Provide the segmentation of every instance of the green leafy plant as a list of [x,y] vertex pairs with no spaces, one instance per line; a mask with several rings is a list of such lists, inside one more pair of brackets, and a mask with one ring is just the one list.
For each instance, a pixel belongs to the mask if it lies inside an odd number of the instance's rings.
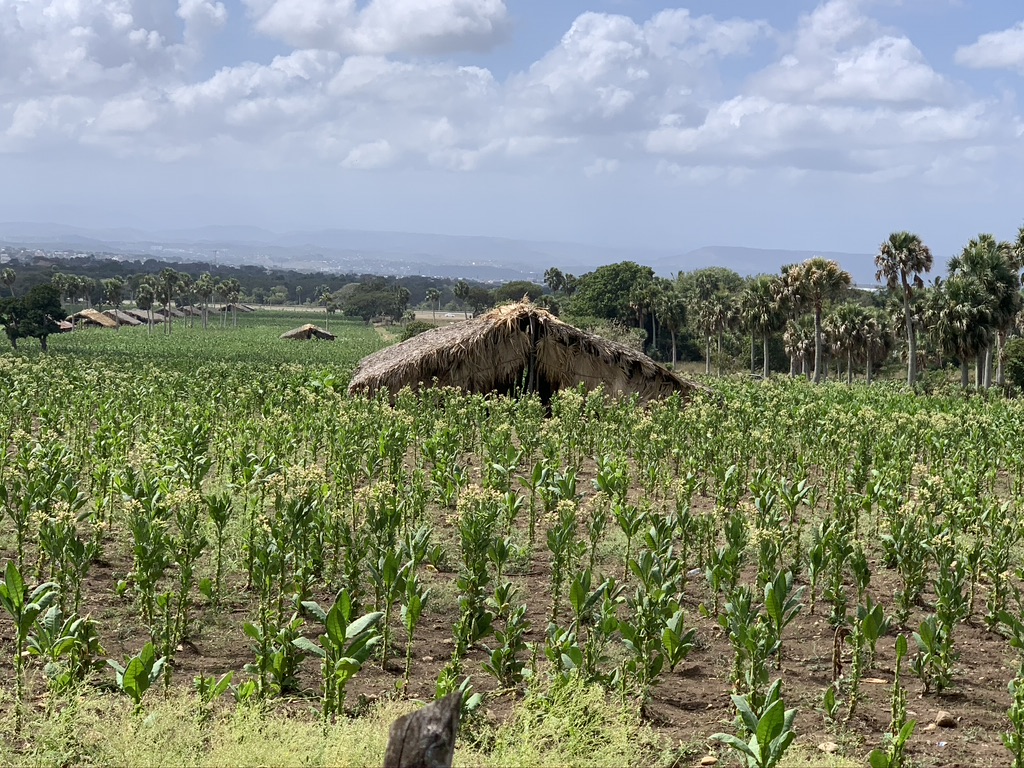
[[14,627],[14,646],[16,730],[20,731],[22,725],[25,681],[24,669],[25,661],[25,651],[32,628],[40,616],[57,597],[57,585],[52,582],[45,582],[30,590],[26,586],[19,569],[13,560],[8,560],[5,569],[3,582],[0,582],[0,604],[13,621]]
[[77,682],[83,681],[89,672],[103,667],[103,652],[96,623],[90,617],[79,617],[76,613],[66,617],[59,605],[51,605],[37,622],[34,633],[29,635],[26,642],[27,654],[42,659],[45,663],[44,669],[50,689],[56,692],[62,692]]
[[351,679],[359,672],[380,641],[380,635],[377,628],[384,615],[380,610],[355,618],[352,604],[347,592],[342,590],[330,610],[325,612],[315,601],[304,601],[301,605],[325,626],[326,631],[319,639],[320,646],[303,637],[297,637],[292,641],[295,646],[322,659],[323,686],[322,713],[325,719],[343,712],[346,688]]
[[115,671],[115,680],[117,688],[132,699],[136,712],[141,711],[142,699],[153,683],[160,678],[167,661],[165,657],[157,658],[154,646],[151,642],[146,644],[138,654],[129,658],[124,666],[113,660],[108,659],[107,663]]
[[781,681],[776,681],[769,689],[764,710],[758,715],[751,707],[747,696],[733,695],[732,700],[740,717],[743,729],[749,736],[748,742],[735,735],[715,732],[710,738],[726,745],[736,752],[743,765],[749,768],[774,768],[779,765],[785,753],[796,738],[796,733],[793,727],[796,714],[796,709],[785,709],[781,694]]

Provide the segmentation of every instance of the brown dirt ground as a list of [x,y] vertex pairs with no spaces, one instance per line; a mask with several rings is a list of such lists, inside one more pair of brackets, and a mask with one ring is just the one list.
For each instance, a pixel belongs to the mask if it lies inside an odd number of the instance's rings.
[[[918,720],[918,727],[907,751],[917,766],[1006,766],[1010,757],[1000,741],[1011,699],[1006,687],[1016,670],[1016,657],[1005,639],[986,630],[980,617],[984,609],[985,585],[979,585],[974,617],[958,629],[955,642],[960,655],[952,689],[941,695],[922,695],[921,686],[905,662],[903,680],[908,692],[908,715]],[[784,635],[786,656],[779,675],[784,679],[786,704],[800,709],[796,720],[797,742],[813,752],[818,743],[836,741],[842,755],[862,763],[888,727],[895,630],[878,642],[878,662],[864,673],[861,703],[851,723],[829,726],[821,710],[822,694],[831,682],[834,632],[827,620],[828,607],[819,600],[817,616],[806,608]],[[643,713],[648,723],[681,748],[678,765],[695,765],[707,751],[707,735],[730,728],[733,714],[727,682],[733,651],[714,619],[701,617],[698,606],[711,601],[702,574],[687,582],[685,604],[688,626],[697,626],[697,644],[685,663],[661,679]],[[456,617],[454,573],[437,573],[425,567],[424,579],[449,600],[438,599],[427,610],[416,634],[412,680],[408,690],[399,694],[404,658],[404,633],[395,610],[394,627],[395,656],[384,670],[368,665],[349,686],[349,706],[401,695],[422,699],[432,699],[436,677],[452,653],[452,625]],[[193,635],[174,657],[174,684],[189,687],[194,676],[235,671],[237,683],[244,667],[253,657],[241,625],[255,615],[255,602],[236,573],[225,584],[226,601],[218,613],[197,595]],[[95,562],[87,578],[84,611],[97,620],[108,657],[122,660],[149,640],[132,602],[113,593],[116,583],[130,571],[130,558],[109,541],[106,554],[110,561]],[[542,644],[550,605],[548,552],[539,548],[527,573],[510,574],[526,602],[532,627],[527,641]],[[486,652],[480,648],[472,650],[465,666],[476,690],[491,693],[485,702],[490,718],[497,722],[509,715],[517,694],[494,691],[493,680],[480,668]],[[304,661],[299,686],[304,690],[282,706],[293,712],[316,709],[320,673],[316,659]],[[875,561],[870,594],[891,609],[898,577]],[[12,627],[7,616],[0,618],[0,680],[13,688]],[[929,727],[939,710],[949,710],[957,720],[955,729]],[[928,613],[920,608],[900,630],[908,634]],[[42,683],[36,667],[29,680],[41,704]],[[605,564],[608,571],[621,576],[621,562]],[[434,541],[455,540],[439,529]],[[331,596],[318,593],[321,604],[330,604]]]

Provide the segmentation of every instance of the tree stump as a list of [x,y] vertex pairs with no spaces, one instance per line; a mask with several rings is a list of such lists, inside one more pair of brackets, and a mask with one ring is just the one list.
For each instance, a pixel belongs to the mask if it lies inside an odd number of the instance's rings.
[[461,711],[462,691],[458,690],[443,699],[426,706],[416,712],[401,717],[391,725],[384,761],[384,768],[451,768]]

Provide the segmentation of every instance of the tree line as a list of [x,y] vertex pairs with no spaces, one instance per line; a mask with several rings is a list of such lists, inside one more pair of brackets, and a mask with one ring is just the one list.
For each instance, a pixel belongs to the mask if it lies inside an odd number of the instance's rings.
[[[379,318],[410,319],[410,307],[430,311],[434,318],[444,310],[478,313],[503,302],[527,297],[576,324],[613,337],[621,328],[655,358],[675,366],[681,360],[703,360],[706,374],[736,368],[748,348],[750,370],[767,376],[774,370],[822,381],[831,369],[849,381],[861,373],[869,382],[880,365],[898,355],[906,364],[908,384],[916,384],[921,369],[957,364],[965,387],[973,376],[978,388],[1004,384],[1007,342],[1021,331],[1021,271],[1024,266],[1024,226],[1013,240],[999,240],[989,233],[972,238],[949,263],[945,275],[931,275],[935,263],[931,251],[914,232],[894,232],[879,246],[875,259],[880,290],[853,289],[850,276],[837,262],[819,257],[783,267],[779,273],[744,278],[730,269],[711,267],[659,278],[650,267],[627,261],[600,267],[578,277],[553,266],[544,273],[543,284],[519,280],[496,287],[445,278],[310,274],[251,267],[198,270],[203,264],[174,265],[155,260],[129,263],[143,270],[123,276],[110,272],[123,263],[96,259],[49,260],[44,268],[32,263],[0,269],[0,279],[12,296],[46,280],[64,303],[104,303],[116,308],[129,301],[144,310],[175,305],[199,307],[205,327],[212,301],[231,306],[241,301],[263,303],[270,295],[368,321]],[[64,265],[88,268],[103,278],[60,271]]]
[[781,342],[791,375],[803,374],[819,383],[833,363],[849,382],[862,369],[868,382],[881,364],[898,354],[906,364],[908,385],[915,385],[924,367],[942,368],[952,362],[960,367],[962,385],[969,385],[972,367],[977,388],[1004,385],[1007,341],[1022,330],[1021,272],[1024,267],[1024,226],[1013,241],[1002,241],[987,233],[971,239],[948,264],[945,276],[930,276],[935,264],[931,251],[918,235],[907,231],[893,232],[879,247],[874,260],[881,289],[874,291],[852,288],[851,276],[837,262],[819,257],[783,267],[780,273],[744,278],[731,270],[715,267],[677,274],[672,278],[657,277],[650,268],[629,262],[605,266],[578,278],[553,268],[544,277],[553,294],[545,300],[572,318],[597,317],[644,329],[650,350],[676,365],[679,339],[700,346],[707,374],[735,361],[742,338],[749,340],[751,370],[770,375],[772,346]]

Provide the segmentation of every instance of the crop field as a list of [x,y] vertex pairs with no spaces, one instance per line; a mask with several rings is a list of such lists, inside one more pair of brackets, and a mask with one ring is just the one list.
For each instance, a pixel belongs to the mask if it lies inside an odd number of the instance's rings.
[[881,766],[1024,765],[1024,639],[1020,505],[1024,488],[1024,403],[953,390],[923,397],[888,383],[852,387],[788,380],[715,379],[715,396],[641,406],[571,390],[550,403],[434,391],[387,400],[349,398],[344,389],[356,361],[386,342],[371,327],[332,321],[336,342],[282,342],[277,335],[309,317],[267,312],[204,329],[84,331],[51,338],[49,355],[30,349],[0,354],[0,562],[4,562],[0,624],[0,764],[380,764],[389,719],[461,686],[467,691],[456,764],[709,765],[865,765]]

